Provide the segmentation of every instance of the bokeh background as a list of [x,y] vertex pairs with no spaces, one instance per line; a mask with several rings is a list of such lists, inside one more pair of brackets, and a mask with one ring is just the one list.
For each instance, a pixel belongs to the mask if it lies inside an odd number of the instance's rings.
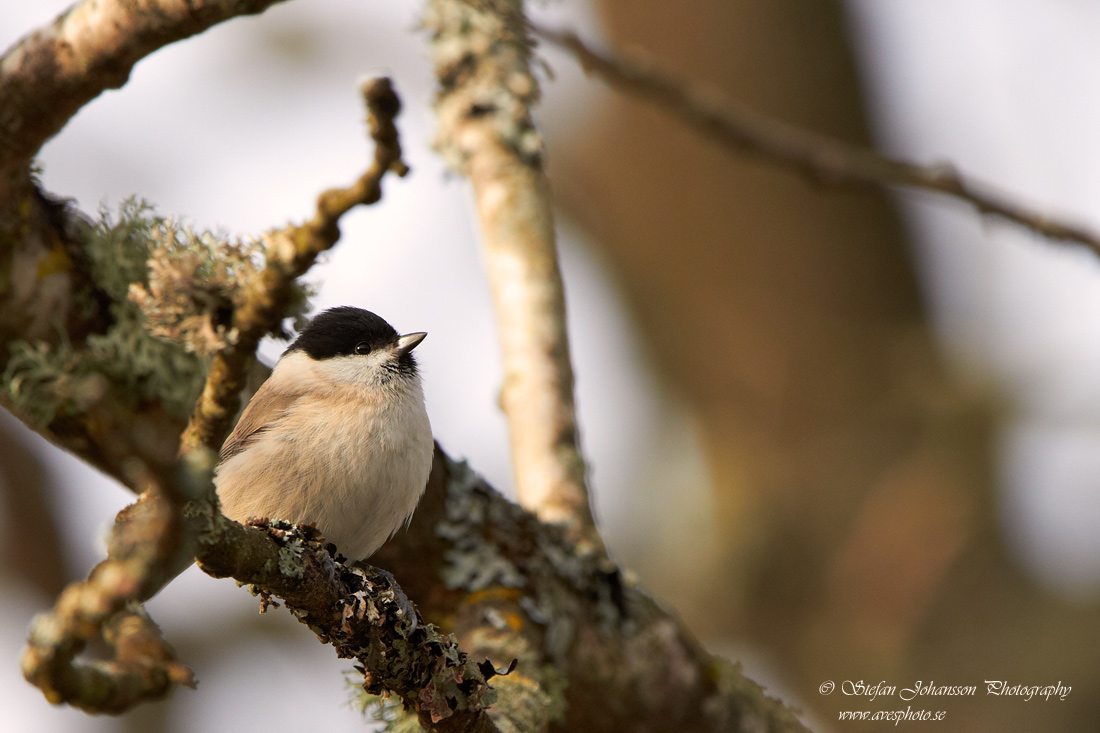
[[[984,685],[985,680],[1073,686],[1066,700],[989,698],[918,699],[916,707],[948,710],[938,731],[1096,731],[1100,706],[1100,260],[1081,249],[1053,244],[935,196],[826,190],[762,161],[721,151],[658,112],[583,78],[570,58],[544,50],[553,74],[540,112],[558,208],[584,445],[590,458],[598,515],[613,553],[689,623],[712,650],[743,660],[749,673],[804,710],[817,731],[841,731],[879,724],[836,723],[839,709],[896,709],[898,701],[819,696],[824,680]],[[343,242],[309,277],[320,286],[317,308],[347,303],[376,310],[401,329],[430,332],[421,349],[430,415],[439,442],[510,492],[506,426],[495,404],[502,371],[468,190],[430,151],[432,77],[416,3],[299,0],[165,49],[137,65],[129,85],[88,105],[42,153],[45,187],[91,211],[136,193],[196,226],[250,234],[307,215],[319,190],[355,179],[368,157],[356,82],[368,73],[391,73],[406,104],[399,122],[412,176],[387,182],[382,203],[346,217]],[[632,0],[567,0],[532,9],[546,24],[576,28],[590,41],[643,50],[668,67],[782,119],[923,162],[948,161],[1043,210],[1100,228],[1100,146],[1093,144],[1100,121],[1100,7],[1071,0],[848,0]],[[130,495],[0,415],[0,731],[217,731],[274,721],[289,729],[362,730],[342,677],[348,667],[282,611],[258,615],[258,602],[233,584],[189,571],[150,604],[150,611],[200,679],[200,687],[115,720],[52,707],[19,676],[18,656],[30,617],[102,557],[105,528]],[[0,46],[54,18],[67,0],[5,0],[0,6]],[[283,345],[271,341],[262,352],[272,362]]]

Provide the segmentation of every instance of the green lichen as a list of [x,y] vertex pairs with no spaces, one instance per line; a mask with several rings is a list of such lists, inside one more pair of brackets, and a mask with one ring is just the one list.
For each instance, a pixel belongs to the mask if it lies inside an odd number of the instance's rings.
[[92,280],[115,304],[127,302],[130,283],[146,282],[148,262],[153,248],[153,232],[167,220],[157,215],[153,206],[144,200],[132,196],[121,203],[117,217],[105,206],[100,206],[100,219],[93,223],[88,233],[85,249]]
[[546,721],[553,719],[551,710],[564,707],[560,700],[556,703],[538,681],[515,671],[506,677],[494,678],[494,685],[499,691],[499,700],[493,710],[493,718],[500,733],[521,733],[542,729]]
[[144,282],[150,251],[150,231],[162,221],[147,204],[131,198],[122,204],[117,219],[102,211],[100,220],[87,229],[84,251],[93,285],[108,299],[112,323],[105,333],[92,334],[79,347],[62,338],[58,344],[15,342],[11,345],[12,355],[0,380],[17,407],[47,425],[59,416],[77,415],[89,408],[113,384],[119,397],[130,402],[157,401],[172,414],[184,418],[201,390],[207,367],[207,361],[186,353],[179,345],[154,338],[145,328],[141,311],[126,299],[130,283]]
[[207,367],[206,360],[187,353],[175,345],[153,338],[145,329],[139,314],[123,306],[116,305],[111,308],[115,321],[106,333],[89,335],[82,350],[64,342],[55,345],[18,341],[11,344],[12,355],[0,380],[14,403],[27,414],[48,425],[57,416],[81,414],[102,397],[109,383],[115,385],[120,398],[130,402],[157,401],[171,414],[181,418],[186,416],[202,388]]
[[13,402],[23,413],[44,425],[50,423],[58,413],[75,414],[84,410],[101,397],[106,389],[106,379],[101,375],[87,370],[79,353],[66,341],[53,346],[40,342],[15,341],[10,346],[10,356],[6,369],[0,377],[3,387]]
[[[10,359],[0,378],[0,384],[21,411],[47,425],[58,417],[80,415],[112,388],[119,399],[132,403],[158,403],[175,417],[186,418],[203,386],[211,354],[234,340],[231,324],[232,308],[242,302],[245,284],[262,265],[259,244],[229,240],[225,234],[193,230],[156,214],[151,204],[132,197],[121,204],[117,214],[101,208],[100,218],[85,229],[83,253],[99,302],[106,300],[111,322],[105,332],[89,335],[82,344],[46,343],[12,342]],[[300,317],[308,307],[308,289],[299,285],[293,292],[291,316]]]

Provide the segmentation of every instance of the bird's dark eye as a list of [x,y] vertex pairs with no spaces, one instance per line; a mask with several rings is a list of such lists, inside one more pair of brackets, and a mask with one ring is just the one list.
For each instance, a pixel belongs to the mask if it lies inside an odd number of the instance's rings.
[[354,353],[358,355],[364,355],[370,353],[372,349],[368,342],[359,342],[354,348]]

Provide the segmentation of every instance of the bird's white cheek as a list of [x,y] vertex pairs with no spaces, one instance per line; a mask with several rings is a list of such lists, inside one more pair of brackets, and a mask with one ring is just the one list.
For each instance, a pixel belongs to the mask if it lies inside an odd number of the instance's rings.
[[382,370],[382,365],[390,356],[384,351],[377,351],[366,355],[344,356],[327,359],[320,363],[316,368],[318,373],[335,384],[346,385],[358,385],[369,384],[375,381]]

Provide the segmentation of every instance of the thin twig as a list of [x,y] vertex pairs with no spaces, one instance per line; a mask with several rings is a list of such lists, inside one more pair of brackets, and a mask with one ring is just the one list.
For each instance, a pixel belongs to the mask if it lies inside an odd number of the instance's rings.
[[239,395],[245,384],[249,367],[260,339],[275,328],[283,318],[290,300],[293,282],[313,265],[317,257],[336,243],[340,235],[338,224],[341,216],[355,206],[376,203],[381,197],[381,179],[389,171],[404,177],[409,168],[403,163],[398,135],[394,122],[401,105],[389,79],[383,77],[370,80],[364,84],[362,91],[368,110],[368,123],[375,145],[373,162],[367,171],[349,188],[327,190],[319,196],[315,216],[303,225],[291,225],[267,235],[267,264],[248,285],[244,304],[234,311],[233,326],[238,334],[237,341],[213,357],[204,389],[181,440],[181,452],[203,446],[211,450],[218,450],[239,407]]
[[531,25],[538,36],[573,53],[585,70],[616,88],[649,101],[678,117],[681,121],[728,148],[758,154],[798,170],[814,180],[832,185],[871,186],[901,186],[949,195],[973,205],[980,213],[998,216],[1053,240],[1080,243],[1100,255],[1100,237],[1087,229],[1038,213],[994,191],[992,186],[960,176],[951,165],[925,166],[890,158],[876,152],[778,120],[738,104],[717,92],[675,77],[647,62],[594,51],[573,33]]
[[543,168],[541,139],[531,120],[531,110],[539,91],[529,68],[530,50],[520,0],[465,2],[461,0],[431,0],[425,22],[433,35],[433,54],[440,87],[435,104],[440,123],[436,145],[452,166],[470,178],[476,200],[487,266],[497,313],[505,373],[499,399],[509,424],[516,489],[521,504],[549,522],[566,524],[598,545],[587,492],[584,462],[579,449],[563,288],[558,262],[549,186]]

